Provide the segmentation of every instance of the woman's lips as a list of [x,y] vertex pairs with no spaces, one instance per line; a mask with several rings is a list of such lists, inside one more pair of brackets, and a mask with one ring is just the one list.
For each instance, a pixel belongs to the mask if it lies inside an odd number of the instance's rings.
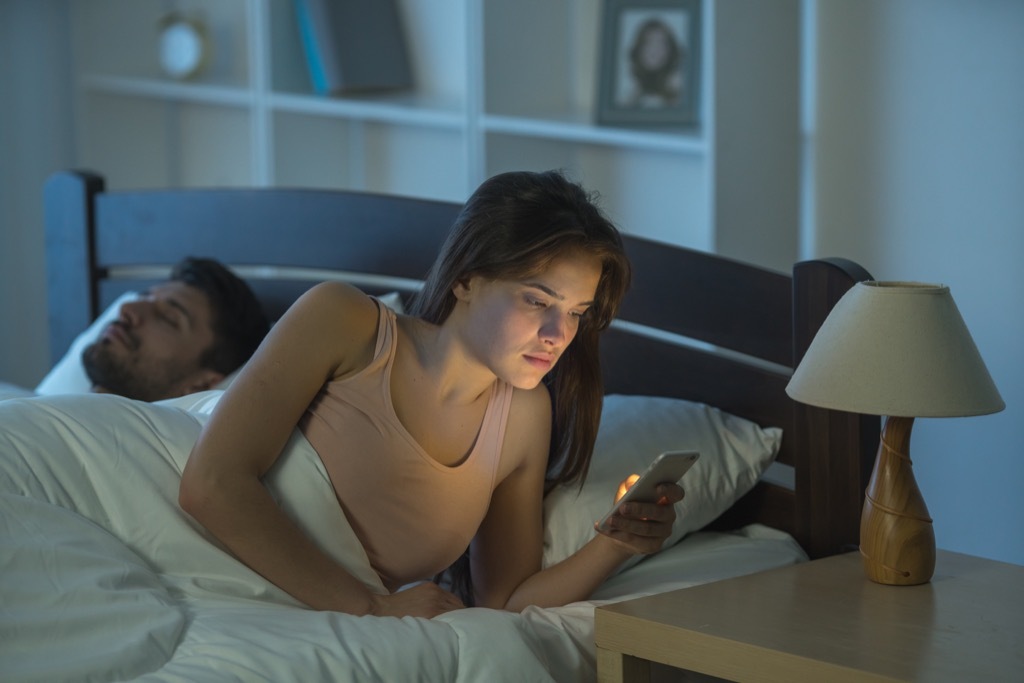
[[525,357],[528,363],[540,370],[546,371],[550,370],[554,363],[555,357],[548,355],[538,355],[526,354]]

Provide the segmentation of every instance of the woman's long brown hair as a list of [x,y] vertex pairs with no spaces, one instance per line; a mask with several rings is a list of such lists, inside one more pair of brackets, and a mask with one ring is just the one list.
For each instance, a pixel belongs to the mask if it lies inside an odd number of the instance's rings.
[[[553,260],[576,252],[595,256],[601,261],[602,271],[593,303],[581,320],[576,336],[544,381],[552,397],[552,439],[547,471],[546,492],[558,484],[582,482],[587,473],[601,415],[603,385],[599,354],[599,335],[613,320],[631,279],[631,268],[618,231],[597,205],[593,196],[557,171],[503,173],[486,180],[466,202],[426,279],[425,286],[412,302],[411,313],[440,325],[455,307],[454,284],[473,275],[496,280],[523,280],[544,270]],[[472,598],[468,573],[467,555],[445,580],[469,604]]]

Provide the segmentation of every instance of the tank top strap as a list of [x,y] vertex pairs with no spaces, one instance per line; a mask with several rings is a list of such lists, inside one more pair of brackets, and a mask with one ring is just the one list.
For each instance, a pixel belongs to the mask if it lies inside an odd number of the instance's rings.
[[511,403],[515,388],[510,384],[502,380],[497,380],[486,410],[483,423],[480,430],[476,446],[473,450],[489,454],[485,467],[490,468],[490,489],[493,490],[499,468],[498,463],[506,432]]
[[379,311],[377,336],[374,353],[375,361],[383,352],[387,351],[388,355],[393,357],[396,345],[397,333],[397,318],[395,312],[381,301],[375,297],[370,297],[377,305]]

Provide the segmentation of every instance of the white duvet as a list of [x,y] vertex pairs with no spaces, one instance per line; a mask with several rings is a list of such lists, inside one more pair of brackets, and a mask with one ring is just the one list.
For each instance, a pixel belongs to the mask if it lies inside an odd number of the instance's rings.
[[[790,537],[763,527],[750,527],[740,534],[697,534],[613,578],[588,601],[554,609],[528,609],[521,614],[470,608],[433,619],[361,617],[309,610],[236,560],[176,506],[179,475],[198,432],[220,394],[211,392],[175,401],[151,405],[111,396],[80,395],[0,401],[0,680],[10,683],[25,681],[269,681],[585,681],[594,679],[593,608],[604,601],[667,590],[803,560],[803,553]],[[266,482],[283,508],[329,553],[374,590],[383,590],[338,506],[324,468],[307,441],[296,432]]]

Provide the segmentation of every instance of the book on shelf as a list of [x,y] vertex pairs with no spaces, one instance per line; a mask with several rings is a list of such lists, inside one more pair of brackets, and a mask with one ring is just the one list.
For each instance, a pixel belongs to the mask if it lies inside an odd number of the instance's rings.
[[323,95],[354,93],[362,91],[403,89],[412,87],[413,81],[401,19],[395,0],[294,0],[302,44],[314,91]]

